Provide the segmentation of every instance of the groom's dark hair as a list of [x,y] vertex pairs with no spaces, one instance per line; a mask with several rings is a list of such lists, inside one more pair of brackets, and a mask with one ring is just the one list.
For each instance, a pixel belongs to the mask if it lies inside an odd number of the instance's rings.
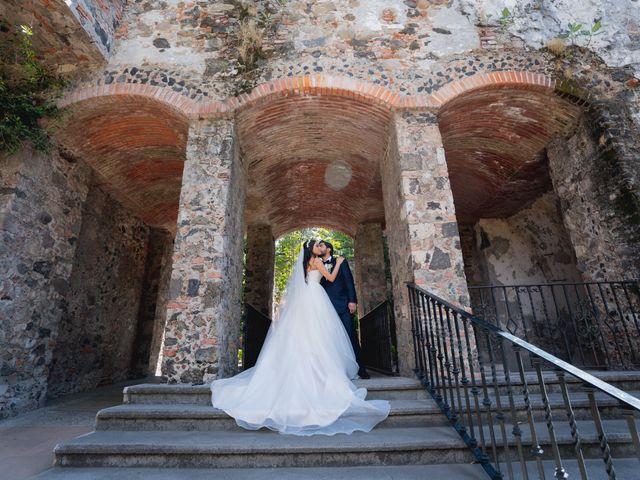
[[330,251],[331,255],[333,255],[334,251],[333,245],[330,242],[322,240],[319,243],[326,245],[327,248],[331,250]]

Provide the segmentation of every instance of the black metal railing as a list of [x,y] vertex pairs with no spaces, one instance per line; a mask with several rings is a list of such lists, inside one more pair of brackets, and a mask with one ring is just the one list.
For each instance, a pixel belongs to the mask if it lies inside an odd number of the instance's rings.
[[640,366],[640,352],[637,347],[640,343],[640,282],[636,280],[629,281],[570,283],[555,283],[528,285],[478,286],[469,287],[473,311],[477,316],[531,343],[542,346],[550,353],[573,364],[592,369],[632,369]]
[[363,363],[370,368],[388,374],[398,374],[397,353],[397,345],[395,333],[395,327],[394,316],[388,302],[384,301],[377,306],[359,320],[361,346]]
[[[569,478],[565,467],[569,458],[577,464],[582,479],[588,478],[585,460],[587,438],[579,432],[591,421],[598,439],[591,442],[589,453],[596,447],[604,461],[603,469],[609,479],[616,478],[612,446],[607,436],[598,405],[613,401],[621,416],[625,418],[630,437],[625,437],[632,452],[640,458],[640,441],[634,416],[640,411],[640,400],[491,323],[458,308],[414,284],[408,284],[416,369],[416,374],[491,478],[528,479],[530,475],[545,478],[543,459],[554,461],[554,478]],[[575,412],[576,404],[568,390],[568,383],[582,385],[590,410],[578,426]],[[551,387],[559,390],[562,398],[552,405],[549,392]],[[526,352],[535,372],[525,372],[523,356]],[[561,423],[568,426],[566,437],[557,435]],[[620,442],[625,432],[616,431],[616,442]],[[564,414],[565,422],[558,421],[558,408]],[[542,425],[536,423],[536,416],[541,417]]]
[[250,304],[244,303],[244,316],[243,335],[244,339],[243,346],[243,370],[254,366],[260,353],[263,344],[271,324],[271,319],[258,310]]

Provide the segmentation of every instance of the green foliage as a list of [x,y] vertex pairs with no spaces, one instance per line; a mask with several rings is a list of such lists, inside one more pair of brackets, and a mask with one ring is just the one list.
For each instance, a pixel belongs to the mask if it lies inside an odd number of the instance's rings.
[[353,239],[347,235],[336,231],[324,228],[305,228],[285,235],[276,241],[275,264],[274,293],[274,300],[276,304],[280,301],[285,289],[287,280],[292,270],[301,245],[306,239],[322,239],[330,242],[334,247],[336,255],[344,256],[347,260],[352,261],[354,257],[354,248]]
[[[504,7],[497,16],[497,21],[504,27],[514,22],[513,21],[513,16],[510,10],[506,7]],[[489,24],[493,15],[489,13],[489,14],[484,15],[481,21],[481,24]]]
[[510,11],[507,7],[504,7],[501,11],[498,20],[501,24],[501,25],[506,26],[511,23],[513,23],[513,19],[512,15]]
[[580,38],[586,38],[585,47],[589,47],[593,38],[598,35],[603,33],[601,20],[599,19],[593,22],[591,26],[585,27],[582,23],[576,22],[569,22],[566,29],[561,32],[557,37],[563,39],[568,39],[572,45],[577,45]]
[[33,48],[31,39],[33,35],[32,29],[25,25],[15,28],[0,19],[0,103],[1,108],[0,127],[0,154],[15,155],[26,143],[31,144],[36,150],[47,151],[51,146],[49,132],[41,126],[40,120],[60,115],[60,110],[52,100],[52,93],[60,90],[64,85],[64,80],[54,74],[40,63]]

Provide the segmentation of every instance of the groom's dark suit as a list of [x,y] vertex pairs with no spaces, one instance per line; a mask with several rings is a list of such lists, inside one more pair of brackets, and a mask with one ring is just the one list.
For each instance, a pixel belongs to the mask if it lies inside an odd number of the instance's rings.
[[[320,282],[325,289],[343,324],[350,338],[357,362],[361,370],[365,367],[361,364],[361,354],[359,342],[356,333],[354,317],[350,312],[348,306],[349,303],[357,303],[355,287],[353,277],[346,258],[341,265],[337,276],[334,282],[330,282],[324,278]],[[323,262],[331,272],[336,266],[336,258],[332,255],[329,260]]]

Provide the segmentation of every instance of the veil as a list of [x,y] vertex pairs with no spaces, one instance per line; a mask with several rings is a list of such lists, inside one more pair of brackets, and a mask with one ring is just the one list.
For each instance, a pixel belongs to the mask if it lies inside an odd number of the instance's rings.
[[307,286],[303,269],[304,249],[301,243],[298,256],[291,273],[287,281],[281,301],[279,303],[274,320],[277,322],[284,318],[287,311],[292,309],[297,302],[301,299]]

